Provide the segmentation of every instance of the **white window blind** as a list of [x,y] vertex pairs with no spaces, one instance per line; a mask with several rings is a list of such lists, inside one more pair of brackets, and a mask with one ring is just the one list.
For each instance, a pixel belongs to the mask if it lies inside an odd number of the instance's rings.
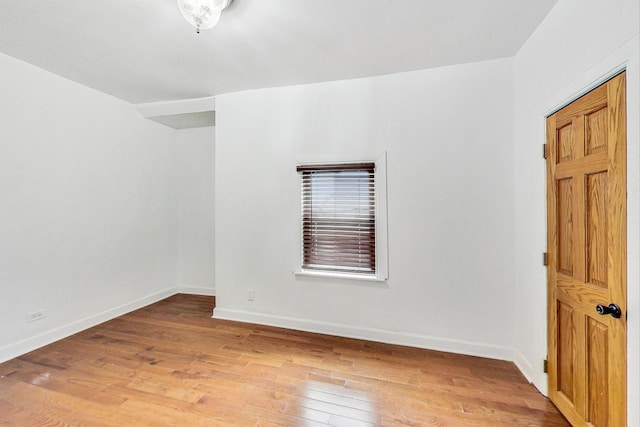
[[304,165],[296,167],[302,179],[302,268],[310,270],[335,271],[349,273],[376,274],[375,163],[346,163],[344,164]]

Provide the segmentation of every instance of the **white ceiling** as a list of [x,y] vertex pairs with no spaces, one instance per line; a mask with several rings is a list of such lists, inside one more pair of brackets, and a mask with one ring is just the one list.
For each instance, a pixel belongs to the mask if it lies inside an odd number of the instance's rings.
[[199,98],[248,89],[372,76],[512,56],[526,40],[557,0],[235,0],[215,28],[198,34],[181,16],[175,0],[0,0],[0,51],[70,79],[133,103],[142,103]]

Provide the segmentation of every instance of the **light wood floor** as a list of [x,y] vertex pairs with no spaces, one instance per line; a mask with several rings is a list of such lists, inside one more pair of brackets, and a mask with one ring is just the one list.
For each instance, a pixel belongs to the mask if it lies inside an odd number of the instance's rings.
[[212,319],[213,297],[177,295],[0,365],[0,424],[20,426],[42,425],[49,426],[206,426],[229,425],[254,426],[569,426],[556,409],[527,382],[512,363],[485,359]]

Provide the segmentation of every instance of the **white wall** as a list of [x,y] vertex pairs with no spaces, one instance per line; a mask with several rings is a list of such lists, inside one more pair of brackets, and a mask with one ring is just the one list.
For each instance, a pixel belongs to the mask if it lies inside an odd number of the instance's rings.
[[[364,79],[252,91],[219,96],[216,100],[216,304],[215,317],[258,322],[337,334],[510,359],[513,340],[512,319],[515,313],[509,301],[514,300],[513,237],[514,219],[512,137],[512,59],[487,62]],[[373,158],[388,151],[388,206],[389,280],[386,284],[293,276],[292,272],[299,217],[299,191],[296,163],[321,158]],[[256,301],[247,301],[247,288],[256,289]]]
[[611,74],[612,70],[627,66],[628,94],[629,196],[628,280],[629,296],[628,306],[629,352],[629,426],[640,425],[638,385],[640,381],[638,371],[640,364],[639,347],[640,305],[638,287],[640,276],[638,272],[640,239],[637,222],[640,210],[640,195],[638,189],[640,163],[638,144],[638,80],[638,36],[640,14],[638,0],[560,0],[547,17],[515,57],[515,107],[514,111],[515,131],[516,256],[517,290],[515,294],[517,363],[538,388],[546,392],[546,376],[542,371],[542,362],[546,355],[546,272],[541,263],[541,255],[545,248],[545,165],[541,155],[541,146],[544,142],[544,117],[554,108],[558,108]]
[[[628,73],[629,207],[629,425],[640,425],[640,196],[640,73],[638,0],[561,0],[515,58],[364,79],[229,94],[217,98],[218,129],[215,157],[212,128],[176,131],[142,119],[130,105],[0,54],[0,361],[178,290],[219,294],[216,316],[515,360],[526,375],[544,392],[547,380],[540,367],[546,354],[546,280],[540,257],[545,248],[544,163],[540,156],[545,115],[623,64]],[[323,157],[373,157],[388,152],[389,281],[384,284],[298,277],[292,275],[298,216],[297,163]],[[46,319],[27,324],[25,314],[45,309]],[[214,156],[216,201],[215,242],[212,197]],[[256,301],[246,301],[247,288],[256,289]],[[213,266],[214,244],[218,253]]]
[[211,295],[215,293],[214,278],[214,139],[214,127],[203,127],[201,128],[179,130],[176,137],[178,188],[178,215],[179,229],[178,264],[180,292]]
[[[175,131],[142,118],[131,105],[77,84],[0,53],[0,362],[93,324],[175,292],[177,281],[177,208]],[[45,310],[45,318],[34,323],[26,323],[26,313]]]

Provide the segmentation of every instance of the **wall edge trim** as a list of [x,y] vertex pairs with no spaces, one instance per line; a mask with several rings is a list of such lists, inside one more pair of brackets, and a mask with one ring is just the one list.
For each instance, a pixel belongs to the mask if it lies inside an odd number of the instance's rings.
[[211,288],[207,287],[192,286],[184,285],[179,285],[176,289],[176,293],[195,295],[208,296],[215,296],[216,292],[215,286]]
[[325,334],[342,337],[366,340],[390,344],[407,346],[425,349],[509,361],[514,363],[515,355],[515,350],[509,347],[484,343],[429,336],[404,332],[359,327],[342,324],[324,322],[305,319],[288,317],[229,309],[215,308],[213,312],[213,318],[278,327],[316,333]]
[[71,322],[42,333],[17,342],[11,343],[0,348],[0,363],[2,363],[72,335],[107,321],[144,307],[176,294],[176,287],[171,287],[142,297],[135,300],[84,318],[76,321]]

